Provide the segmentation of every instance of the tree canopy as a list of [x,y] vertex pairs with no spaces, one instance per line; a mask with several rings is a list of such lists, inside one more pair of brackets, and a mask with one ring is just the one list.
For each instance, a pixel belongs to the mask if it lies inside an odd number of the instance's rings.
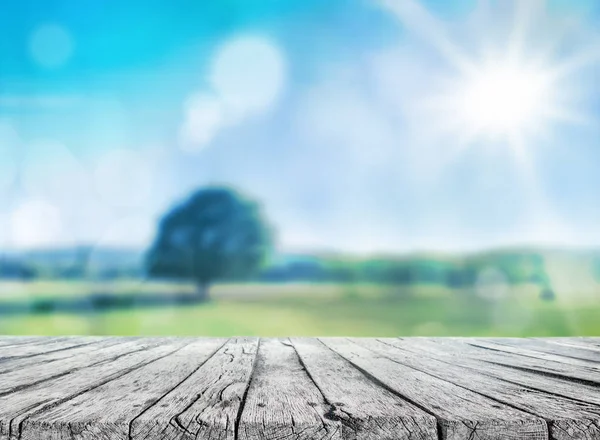
[[242,279],[255,273],[264,263],[272,244],[272,232],[262,215],[259,205],[233,190],[225,187],[207,187],[194,192],[187,200],[171,209],[160,221],[156,237],[146,257],[146,265],[149,276],[192,280],[198,285],[200,294],[206,296],[209,285],[218,280]]

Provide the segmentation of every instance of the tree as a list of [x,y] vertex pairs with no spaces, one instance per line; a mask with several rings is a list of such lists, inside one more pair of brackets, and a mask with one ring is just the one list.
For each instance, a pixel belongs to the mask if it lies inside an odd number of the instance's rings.
[[555,294],[553,290],[549,287],[546,287],[541,290],[540,295],[540,299],[544,300],[545,301],[553,301],[555,298]]
[[600,281],[600,257],[596,257],[594,260],[593,265],[593,274],[596,279],[596,280]]
[[188,280],[196,282],[199,298],[203,300],[209,299],[208,288],[214,281],[226,279],[242,279],[255,273],[264,263],[272,242],[271,230],[264,221],[258,205],[232,190],[224,187],[208,187],[195,192],[185,201],[172,209],[160,220],[157,236],[146,257],[146,268],[150,276]]
[[27,280],[25,281],[31,280],[37,277],[38,273],[35,267],[25,262],[14,260],[5,259],[3,256],[0,260],[0,278]]

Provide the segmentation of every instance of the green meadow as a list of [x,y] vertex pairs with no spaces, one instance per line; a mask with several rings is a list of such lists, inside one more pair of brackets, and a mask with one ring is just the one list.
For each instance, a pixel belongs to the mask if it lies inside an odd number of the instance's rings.
[[[600,335],[600,305],[598,289],[584,290],[557,289],[554,301],[544,301],[539,298],[539,286],[523,285],[509,288],[500,299],[483,298],[470,289],[454,290],[442,287],[420,285],[405,287],[357,284],[223,284],[212,287],[212,301],[198,305],[151,308],[138,308],[130,310],[71,314],[62,313],[1,316],[0,331],[8,335],[184,335],[219,336],[251,335],[270,336],[543,336]],[[1,283],[3,297],[33,298],[80,295],[100,289],[117,293],[156,293],[194,291],[190,285],[132,281],[93,284],[82,282],[52,281],[37,281],[29,283]]]
[[[4,302],[34,303],[41,300],[89,298],[98,293],[130,296],[157,295],[174,299],[173,303],[154,308],[134,307],[122,310],[96,311],[93,307],[74,313],[59,312],[14,314],[0,314],[0,333],[10,335],[186,335],[209,336],[472,336],[600,336],[600,281],[595,254],[564,252],[544,252],[544,270],[555,297],[545,300],[540,297],[540,284],[524,283],[453,288],[433,283],[423,284],[394,285],[359,283],[299,283],[264,282],[214,285],[210,290],[211,301],[178,306],[175,302],[176,294],[196,292],[193,284],[150,281],[138,279],[117,279],[101,281],[50,279],[35,279],[28,282],[0,280],[0,306]],[[501,257],[489,258],[490,267],[500,265]]]

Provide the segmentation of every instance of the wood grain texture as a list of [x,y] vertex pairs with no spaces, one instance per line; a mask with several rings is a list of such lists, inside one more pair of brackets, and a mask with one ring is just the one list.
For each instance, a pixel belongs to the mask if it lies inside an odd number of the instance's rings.
[[[586,403],[556,394],[556,389],[552,386],[556,382],[542,376],[537,380],[524,384],[521,376],[522,372],[500,367],[442,355],[437,355],[422,348],[423,342],[418,343],[408,340],[383,339],[379,341],[369,341],[370,348],[401,363],[448,381],[502,403],[536,415],[548,421],[553,439],[567,440],[577,433],[585,433],[584,439],[600,438],[600,405],[593,403]],[[600,389],[583,385],[579,387],[570,386],[565,388],[576,389],[580,397],[584,396],[600,403]],[[553,393],[539,389],[541,387]],[[531,387],[531,382],[537,387]]]
[[[11,364],[7,364],[8,369],[0,374],[0,396],[12,393],[26,387],[57,377],[70,374],[74,371],[87,367],[130,352],[136,349],[141,349],[137,341],[130,341],[120,344],[113,345],[100,350],[94,350],[83,355],[70,357],[48,367],[44,362],[36,363],[12,369]],[[158,344],[159,342],[149,338],[147,344]]]
[[598,344],[593,343],[583,340],[580,338],[570,338],[563,337],[559,338],[530,338],[536,340],[542,340],[545,342],[552,344],[556,344],[560,346],[575,347],[582,349],[589,350],[596,352],[600,352],[600,343]]
[[[381,339],[410,351],[420,353],[426,356],[431,356],[442,361],[476,370],[482,373],[541,391],[550,395],[558,395],[572,399],[600,405],[600,387],[570,380],[566,378],[557,378],[535,371],[522,370],[503,365],[487,362],[479,357],[480,353],[476,348],[464,345],[459,342],[452,343],[446,340],[433,340],[417,338],[403,338],[395,342],[391,339]],[[467,369],[464,374],[471,374]]]
[[42,344],[56,340],[67,339],[64,337],[55,337],[33,336],[0,336],[0,350],[5,347],[22,345],[31,344],[37,344],[42,343]]
[[0,359],[0,373],[4,373],[13,370],[20,370],[28,366],[43,365],[48,369],[52,369],[59,364],[52,364],[53,362],[62,361],[69,358],[80,355],[88,356],[91,353],[100,350],[104,350],[108,347],[127,342],[122,338],[114,337],[116,338],[100,338],[76,340],[74,338],[67,344],[60,348],[54,347],[53,349],[35,354],[31,354],[24,356],[13,356]]
[[569,358],[584,361],[590,361],[595,364],[600,363],[600,350],[595,350],[564,345],[560,346],[540,339],[514,338],[486,338],[485,341],[506,346],[522,348],[533,351],[545,353],[561,357]]
[[545,440],[600,439],[600,338],[248,338],[36,337],[0,337],[0,440],[311,440],[315,439],[366,440],[459,440],[526,439]]
[[134,419],[131,426],[131,440],[158,440],[191,439],[234,439],[236,422],[252,372],[259,341],[255,338],[234,338],[227,343],[195,371],[162,398]]
[[356,366],[402,397],[412,402],[437,417],[443,439],[464,439],[468,438],[491,439],[505,438],[542,439],[548,438],[547,426],[544,420],[538,417],[492,400],[486,397],[429,374],[395,362],[363,346],[357,339],[324,338],[325,343]]
[[[111,347],[106,350],[109,354],[96,355],[89,366],[76,369],[67,373],[41,381],[35,381],[22,388],[0,396],[0,439],[19,438],[24,420],[39,411],[71,399],[79,395],[157,359],[166,356],[185,345],[190,340],[169,338],[132,339],[128,344],[119,345],[119,349]],[[4,378],[4,373],[0,378]]]
[[0,347],[0,361],[10,360],[16,358],[24,358],[45,353],[60,351],[73,347],[89,344],[104,339],[99,337],[62,337],[60,338],[54,338],[46,340],[39,338],[35,340],[26,341],[19,344],[11,344]]
[[[456,343],[462,344],[466,355],[483,361],[525,370],[535,371],[564,378],[582,381],[595,385],[600,385],[600,364],[591,361],[587,361],[546,353],[509,345],[498,344],[482,338],[438,338],[434,340],[441,344],[448,344],[457,349]],[[476,351],[466,350],[467,346],[475,347]]]
[[342,439],[341,424],[336,417],[330,416],[331,410],[320,391],[310,378],[302,365],[290,341],[275,339],[262,339],[259,347],[255,367],[239,422],[237,440],[273,440],[277,439],[308,440]]
[[49,436],[54,439],[70,439],[74,437],[86,440],[128,440],[130,422],[133,417],[153,405],[191,374],[223,344],[226,340],[206,339],[191,342],[180,346],[174,345],[174,350],[166,356],[151,361],[112,380],[47,409],[39,410],[25,418],[22,424],[21,440],[36,440],[44,436]]
[[307,338],[293,338],[291,342],[299,356],[307,372],[318,387],[329,407],[329,417],[341,421],[343,438],[383,440],[418,439],[426,439],[437,440],[436,418],[385,389],[379,386],[355,368],[348,362],[318,340]]
[[587,343],[596,346],[600,346],[600,336],[598,337],[585,337],[569,338],[574,340],[575,341]]

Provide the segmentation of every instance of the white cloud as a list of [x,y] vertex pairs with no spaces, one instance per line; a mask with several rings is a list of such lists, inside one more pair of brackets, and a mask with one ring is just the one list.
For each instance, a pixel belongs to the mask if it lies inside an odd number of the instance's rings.
[[53,245],[65,239],[60,209],[53,204],[40,199],[31,199],[23,202],[15,208],[10,217],[9,222],[10,237],[8,239],[9,243],[17,247],[28,248]]

